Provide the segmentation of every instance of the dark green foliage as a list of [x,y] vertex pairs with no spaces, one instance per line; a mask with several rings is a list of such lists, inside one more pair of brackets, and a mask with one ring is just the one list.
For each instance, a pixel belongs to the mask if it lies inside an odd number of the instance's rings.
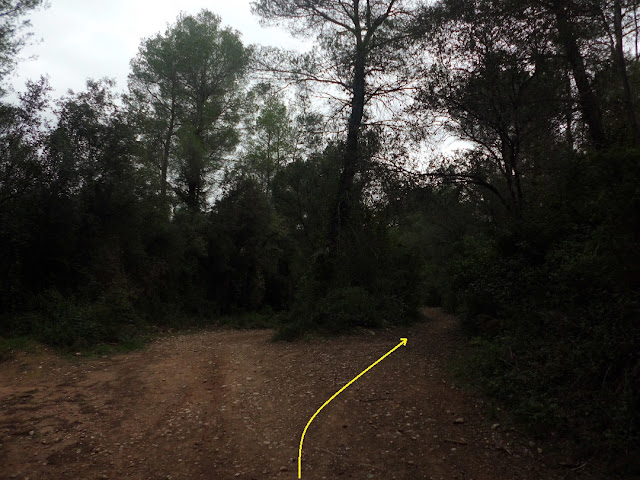
[[[525,423],[541,434],[551,430],[570,437],[588,454],[605,450],[615,457],[619,451],[637,455],[640,438],[640,358],[638,354],[640,342],[639,241],[640,224],[638,214],[640,155],[635,150],[618,150],[576,157],[566,177],[557,179],[558,198],[551,200],[554,211],[545,206],[539,211],[531,212],[532,224],[520,226],[526,235],[478,237],[469,240],[458,260],[452,287],[456,293],[454,308],[460,312],[468,332],[485,338],[477,347],[476,359],[471,368],[476,379]],[[542,216],[564,218],[562,230],[552,218],[546,228],[539,220]]]
[[209,217],[208,248],[209,258],[206,270],[209,282],[209,296],[227,312],[234,309],[247,310],[257,310],[267,307],[279,310],[284,308],[288,305],[292,292],[292,287],[290,275],[291,264],[295,259],[295,253],[284,229],[260,184],[251,179],[240,179],[223,198],[216,203]]
[[386,304],[361,287],[345,287],[331,290],[321,298],[315,300],[307,299],[304,304],[299,300],[281,326],[276,338],[286,340],[292,340],[309,331],[325,334],[338,334],[351,331],[356,327],[377,328],[389,325],[397,314],[402,314],[401,308],[393,309],[400,306]]
[[140,333],[143,325],[126,292],[113,290],[105,293],[92,301],[63,295],[55,289],[49,289],[30,300],[29,310],[9,316],[6,325],[12,335],[28,335],[50,345],[62,348],[84,348],[99,343],[120,343],[129,341]]
[[386,211],[380,203],[378,211],[371,205],[365,205],[363,191],[371,182],[370,174],[362,175],[356,184],[354,197],[361,200],[354,204],[348,231],[342,232],[339,256],[334,256],[327,247],[326,234],[330,219],[331,199],[336,197],[340,157],[342,152],[340,145],[329,145],[322,154],[311,158],[306,162],[295,162],[287,166],[274,182],[274,197],[284,222],[298,242],[299,253],[302,263],[295,262],[291,265],[295,282],[294,298],[289,311],[279,316],[281,325],[277,338],[294,339],[310,331],[325,334],[335,334],[350,331],[357,327],[373,328],[403,323],[414,317],[418,307],[419,269],[416,253],[401,237],[400,233],[388,228]]
[[[9,171],[15,179],[25,175],[32,176],[27,188],[11,190],[6,202],[0,208],[0,215],[8,220],[1,230],[6,261],[2,265],[2,330],[14,334],[31,334],[44,341],[61,347],[84,346],[99,342],[116,342],[128,339],[140,330],[141,323],[133,305],[137,292],[130,273],[140,266],[145,233],[139,230],[143,217],[153,211],[153,205],[142,201],[149,192],[145,183],[143,166],[135,164],[136,147],[133,134],[115,107],[109,83],[89,82],[87,92],[71,96],[60,103],[59,120],[53,131],[36,131],[37,135],[23,132],[23,138],[30,141],[31,153],[16,162]],[[36,119],[46,102],[37,100],[47,90],[32,84],[30,97],[24,99],[24,110]]]
[[22,96],[18,106],[2,104],[0,110],[0,247],[0,304],[9,307],[24,301],[28,285],[24,285],[25,264],[30,257],[30,248],[37,239],[40,207],[38,200],[44,178],[45,168],[41,163],[38,154],[43,145],[40,112],[47,104],[48,87],[45,81],[27,84],[27,93]]
[[281,338],[294,338],[309,330],[325,334],[336,334],[350,331],[357,327],[377,328],[406,323],[416,316],[418,304],[418,261],[402,246],[393,241],[384,231],[367,230],[361,232],[357,242],[345,251],[336,264],[325,254],[319,253],[297,285],[296,296],[290,312],[286,314],[280,334]]
[[205,9],[195,15],[180,14],[176,22],[163,33],[142,41],[138,55],[131,61],[132,71],[129,77],[129,94],[126,98],[131,119],[136,125],[146,157],[158,169],[161,198],[168,201],[170,193],[176,194],[173,198],[192,211],[205,211],[213,176],[222,168],[239,142],[239,133],[236,128],[241,118],[244,98],[242,86],[251,51],[243,45],[237,32],[222,26],[220,17]]
[[[469,375],[534,431],[547,437],[549,430],[575,441],[583,454],[606,454],[612,459],[640,457],[640,307],[640,233],[639,209],[640,153],[637,149],[638,57],[630,55],[621,39],[636,32],[637,5],[623,2],[504,2],[443,0],[425,7],[415,30],[424,36],[424,45],[439,57],[425,69],[418,99],[425,115],[446,114],[445,127],[470,143],[469,148],[445,159],[439,169],[430,171],[427,178],[438,188],[459,185],[458,207],[435,214],[404,215],[406,226],[424,240],[422,256],[426,299],[458,313],[468,334],[475,337],[475,360],[468,365]],[[464,218],[468,225],[453,235],[456,218]]]
[[2,362],[11,359],[18,352],[29,352],[33,350],[34,342],[32,338],[25,336],[16,336],[9,338],[0,337],[0,362]]

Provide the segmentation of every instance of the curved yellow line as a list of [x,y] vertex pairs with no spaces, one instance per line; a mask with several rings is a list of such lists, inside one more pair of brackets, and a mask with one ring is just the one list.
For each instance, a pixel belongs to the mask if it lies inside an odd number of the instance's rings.
[[330,398],[315,412],[306,425],[302,434],[299,447],[298,468],[298,478],[301,478],[302,449],[305,435],[311,423],[324,407],[328,404],[343,391],[347,388],[362,376],[401,346],[406,346],[407,342],[407,338],[401,338],[401,342],[376,361],[345,385]]

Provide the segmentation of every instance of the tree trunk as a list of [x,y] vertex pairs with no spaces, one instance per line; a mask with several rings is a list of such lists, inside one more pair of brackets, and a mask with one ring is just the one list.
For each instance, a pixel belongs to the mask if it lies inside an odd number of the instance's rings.
[[640,34],[640,24],[639,26],[637,11],[638,7],[637,2],[633,7],[634,20],[635,32],[635,60],[636,62],[640,60],[640,52],[639,48]]
[[348,131],[342,163],[342,168],[338,186],[337,199],[330,227],[329,247],[333,255],[337,254],[339,250],[342,231],[349,220],[352,208],[352,192],[355,175],[359,167],[360,157],[359,145],[362,120],[364,112],[365,92],[365,50],[360,39],[357,41],[353,78],[353,87],[350,116],[348,122]]
[[187,206],[190,211],[195,213],[200,211],[200,188],[199,182],[189,181],[188,186],[186,202]]
[[624,93],[623,102],[632,137],[632,142],[635,147],[640,146],[640,130],[637,117],[634,109],[633,98],[624,56],[623,44],[622,21],[622,10],[620,0],[614,0],[614,30],[615,38],[614,57],[616,68],[622,84]]
[[169,126],[168,127],[166,137],[164,143],[163,154],[161,168],[161,197],[163,201],[166,200],[167,184],[168,168],[171,146],[171,142],[174,135],[175,115],[175,99],[172,97]]
[[521,187],[520,174],[518,164],[518,149],[515,141],[510,138],[507,133],[501,134],[501,151],[504,168],[504,174],[507,184],[511,201],[509,205],[509,209],[515,217],[520,217],[522,213],[522,208],[523,196]]
[[571,83],[570,76],[568,69],[565,69],[565,73],[566,101],[566,105],[564,113],[565,117],[566,127],[565,137],[567,145],[569,151],[574,151],[573,123],[573,100]]
[[579,50],[573,29],[569,19],[568,14],[561,2],[556,0],[552,5],[559,37],[572,70],[578,91],[580,107],[592,141],[596,148],[601,148],[605,146],[606,140],[602,118],[602,114],[585,68],[584,60]]
[[[195,127],[192,134],[190,149],[188,156],[188,175],[187,179],[188,185],[188,208],[193,212],[199,212],[202,204],[202,196],[204,188],[203,181],[204,157],[203,146],[203,133],[205,129],[204,111],[207,98],[204,93],[200,93],[196,99],[195,117],[193,123]],[[204,87],[200,87],[200,92],[204,91]]]

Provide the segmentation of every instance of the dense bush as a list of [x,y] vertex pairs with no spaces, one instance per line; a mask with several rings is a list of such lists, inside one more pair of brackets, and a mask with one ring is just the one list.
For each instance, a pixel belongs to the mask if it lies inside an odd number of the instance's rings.
[[337,264],[322,255],[318,256],[307,275],[301,278],[296,290],[296,297],[291,310],[282,316],[283,321],[279,337],[291,339],[310,331],[325,334],[335,334],[350,331],[357,327],[377,328],[409,322],[417,316],[420,262],[405,247],[397,242],[386,232],[374,229],[367,231],[367,242],[356,243],[350,248],[345,248],[344,255]]
[[12,315],[8,320],[9,331],[13,335],[29,335],[45,343],[65,349],[72,348],[85,348],[100,343],[126,343],[139,335],[143,327],[143,323],[131,302],[127,292],[115,290],[109,291],[92,301],[65,296],[55,289],[49,289],[34,298],[28,311]]
[[639,239],[640,225],[638,214],[640,156],[635,151],[616,151],[576,158],[576,168],[570,178],[559,180],[558,188],[567,195],[561,204],[553,204],[554,211],[532,212],[531,218],[557,216],[571,219],[560,232],[545,232],[539,222],[522,228],[528,234],[508,243],[496,232],[469,238],[457,261],[451,284],[455,299],[452,305],[459,314],[468,333],[485,338],[476,345],[476,361],[470,366],[476,379],[525,423],[540,433],[555,431],[570,437],[588,454],[604,450],[615,456],[620,451],[637,454],[640,443],[640,340]]

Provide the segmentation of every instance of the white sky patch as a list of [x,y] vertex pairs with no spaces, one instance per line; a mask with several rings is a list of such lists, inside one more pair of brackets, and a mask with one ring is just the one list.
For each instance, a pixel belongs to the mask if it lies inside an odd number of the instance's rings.
[[17,91],[23,91],[26,80],[36,80],[42,75],[47,75],[54,90],[53,97],[59,97],[69,89],[79,91],[84,89],[87,78],[109,77],[116,79],[118,90],[125,91],[130,60],[137,54],[141,39],[166,30],[168,24],[174,23],[180,12],[195,14],[206,8],[221,17],[223,26],[229,26],[240,32],[245,45],[256,44],[293,48],[300,44],[299,40],[294,40],[284,29],[260,27],[258,18],[250,13],[250,0],[72,0],[50,0],[50,7],[33,13],[28,16],[32,23],[33,40],[41,40],[23,49],[21,58],[38,57],[20,62],[16,71],[9,81]]

